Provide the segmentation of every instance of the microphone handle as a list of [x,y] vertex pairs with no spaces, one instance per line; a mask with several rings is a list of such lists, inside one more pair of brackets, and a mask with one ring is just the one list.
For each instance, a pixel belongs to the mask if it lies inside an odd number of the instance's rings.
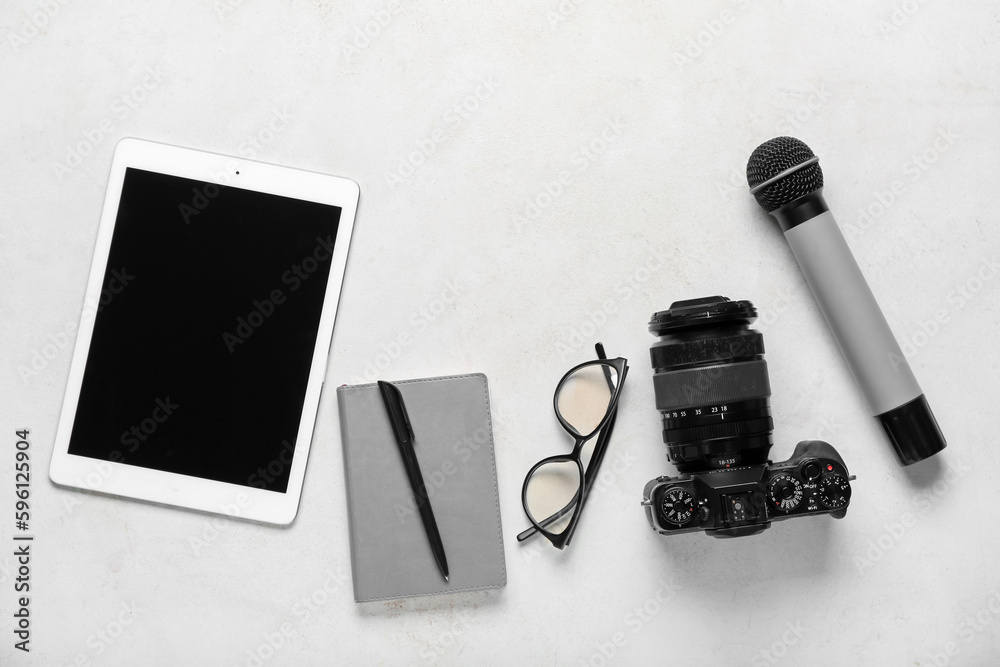
[[825,205],[820,191],[808,196],[814,200],[807,206],[797,202],[798,215],[781,215],[781,210],[774,212],[782,224],[787,241],[857,383],[866,398],[872,414],[879,420],[901,463],[907,465],[931,456],[947,445],[917,381],[831,212]]
[[917,398],[922,392],[881,310],[831,213],[827,211],[808,221],[791,228],[785,236],[813,294],[858,384],[866,398],[873,415],[881,414]]

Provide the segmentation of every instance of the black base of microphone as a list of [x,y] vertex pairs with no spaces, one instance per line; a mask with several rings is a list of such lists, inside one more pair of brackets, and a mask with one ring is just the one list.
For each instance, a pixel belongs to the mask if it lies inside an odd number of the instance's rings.
[[915,399],[898,407],[876,416],[894,449],[900,463],[905,466],[921,461],[943,450],[946,446],[946,442],[923,393]]

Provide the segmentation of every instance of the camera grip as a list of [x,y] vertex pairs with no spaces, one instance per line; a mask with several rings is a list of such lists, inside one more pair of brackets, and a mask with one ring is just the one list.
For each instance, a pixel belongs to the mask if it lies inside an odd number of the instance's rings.
[[792,455],[788,460],[776,465],[784,465],[789,464],[809,458],[822,458],[831,459],[837,462],[846,470],[846,465],[840,455],[834,447],[825,441],[815,440],[800,441],[793,451]]

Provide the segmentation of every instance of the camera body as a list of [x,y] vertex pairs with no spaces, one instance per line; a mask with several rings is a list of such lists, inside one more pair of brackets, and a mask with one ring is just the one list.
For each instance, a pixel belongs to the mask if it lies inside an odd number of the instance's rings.
[[646,484],[642,502],[651,526],[661,534],[705,531],[714,537],[738,537],[762,532],[774,521],[819,514],[844,518],[850,501],[852,477],[839,453],[828,442],[800,441],[789,460],[773,464],[769,458],[773,426],[770,409],[770,388],[761,333],[749,327],[758,314],[752,303],[716,296],[677,302],[654,315],[648,329],[660,339],[650,349],[656,405],[661,414],[668,459],[677,467],[680,475],[659,477]]
[[830,444],[820,441],[803,441],[797,445],[790,459],[779,463],[716,469],[701,473],[659,477],[646,484],[643,503],[651,526],[662,534],[693,532],[703,530],[717,537],[734,537],[755,534],[769,527],[771,522],[815,514],[829,514],[836,518],[845,517],[851,494],[850,476],[838,452]]

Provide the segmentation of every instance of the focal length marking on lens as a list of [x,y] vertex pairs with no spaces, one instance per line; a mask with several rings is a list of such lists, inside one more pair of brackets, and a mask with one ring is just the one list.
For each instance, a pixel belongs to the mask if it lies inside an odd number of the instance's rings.
[[720,419],[725,419],[725,415],[729,410],[728,405],[719,405],[715,406],[708,406],[677,411],[665,411],[662,413],[664,418],[684,418],[690,416],[717,415]]
[[685,428],[701,425],[728,423],[735,421],[741,421],[770,416],[770,410],[766,400],[750,399],[745,401],[714,404],[697,405],[681,409],[661,410],[664,428],[670,429]]

